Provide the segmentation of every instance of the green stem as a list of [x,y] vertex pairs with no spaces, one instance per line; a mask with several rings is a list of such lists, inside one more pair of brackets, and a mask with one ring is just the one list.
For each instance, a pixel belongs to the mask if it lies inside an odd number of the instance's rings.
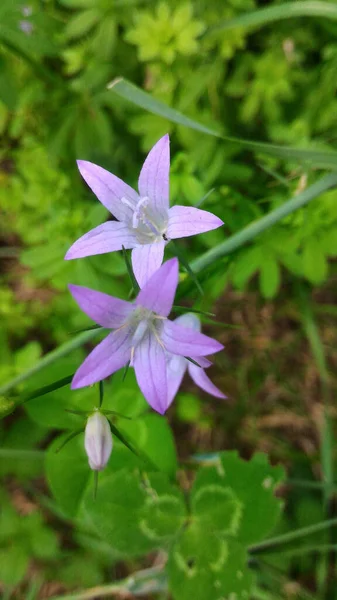
[[147,597],[151,594],[159,593],[165,590],[167,586],[165,577],[162,568],[151,568],[139,572],[117,583],[99,586],[69,595],[53,597],[53,600],[88,600],[115,596],[126,597],[138,597],[143,595]]
[[265,552],[270,551],[287,544],[310,535],[314,534],[334,526],[337,526],[337,517],[326,521],[290,532],[267,540],[261,543],[251,547],[247,550],[252,554],[259,554]]

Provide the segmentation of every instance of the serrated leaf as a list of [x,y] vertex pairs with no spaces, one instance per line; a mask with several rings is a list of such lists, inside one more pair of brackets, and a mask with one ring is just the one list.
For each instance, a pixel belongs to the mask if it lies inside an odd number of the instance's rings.
[[165,546],[176,534],[184,522],[185,516],[185,506],[183,496],[179,489],[171,485],[165,475],[159,474],[147,474],[142,477],[139,473],[124,470],[107,477],[100,483],[97,499],[93,503],[91,494],[87,493],[84,504],[85,512],[103,539],[110,543],[112,547],[127,556],[134,556],[146,553],[155,548]]
[[253,575],[246,566],[246,556],[245,549],[234,541],[222,539],[193,524],[185,530],[170,552],[167,568],[169,583],[169,587],[175,600],[215,600],[235,598],[235,600],[248,599],[253,581]]

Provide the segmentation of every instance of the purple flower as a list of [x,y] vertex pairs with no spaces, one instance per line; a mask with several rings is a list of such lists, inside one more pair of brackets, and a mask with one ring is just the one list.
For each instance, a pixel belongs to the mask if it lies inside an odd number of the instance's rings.
[[118,220],[105,222],[78,239],[67,252],[65,259],[72,259],[121,250],[123,245],[126,249],[132,248],[132,266],[138,282],[141,288],[162,263],[165,244],[170,240],[193,235],[217,228],[223,224],[222,220],[211,213],[193,207],[177,206],[169,207],[169,170],[170,166],[169,139],[168,133],[158,141],[149,153],[141,170],[138,182],[139,194],[117,177],[104,169],[90,162],[81,160],[77,161],[81,175],[100,201]]
[[27,35],[31,35],[32,32],[34,28],[33,24],[27,20],[21,20],[18,25],[22,32],[23,32]]
[[84,440],[86,455],[87,453],[90,469],[99,471],[104,469],[110,457],[113,445],[112,437],[109,423],[106,417],[98,411],[89,416],[85,429],[85,440]]
[[171,384],[167,377],[167,353],[183,356],[204,356],[220,351],[223,347],[219,342],[199,332],[171,321],[167,318],[171,310],[178,281],[178,260],[174,258],[163,264],[151,277],[140,291],[134,302],[128,302],[82,286],[70,285],[69,289],[80,307],[87,315],[102,327],[113,330],[89,355],[76,372],[71,385],[72,389],[84,387],[104,379],[124,366],[130,361],[135,370],[138,385],[150,406],[162,414],[168,409],[168,391]]
[[[182,356],[171,354],[167,356],[167,377],[170,384],[168,388],[168,407],[171,404],[182,382],[186,369],[196,385],[208,393],[218,398],[225,399],[226,397],[212,382],[203,370],[213,364],[203,356],[189,356],[201,366],[198,366],[192,363]],[[200,332],[201,326],[199,318],[195,314],[187,313],[175,319],[174,323],[193,329],[195,331]]]

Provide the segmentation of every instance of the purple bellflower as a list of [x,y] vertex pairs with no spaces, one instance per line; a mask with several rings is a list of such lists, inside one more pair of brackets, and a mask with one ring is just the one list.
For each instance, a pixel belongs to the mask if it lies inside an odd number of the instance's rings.
[[113,441],[109,423],[107,418],[97,410],[89,416],[86,424],[84,441],[85,449],[87,455],[90,468],[97,471],[104,469],[110,457],[113,446]]
[[70,285],[69,288],[74,298],[82,310],[92,319],[102,327],[113,330],[86,358],[75,374],[71,385],[72,389],[84,387],[104,379],[123,367],[129,362],[134,368],[138,384],[149,405],[159,413],[164,414],[168,407],[168,393],[170,382],[167,377],[167,353],[182,356],[205,356],[219,351],[224,347],[219,342],[195,330],[171,321],[167,318],[171,310],[178,282],[178,260],[173,258],[162,265],[150,278],[138,294],[134,302],[128,302],[82,286]]
[[[227,397],[214,385],[205,372],[204,369],[212,365],[211,361],[203,356],[190,356],[199,366],[194,364],[184,357],[172,354],[167,355],[167,356],[167,378],[169,382],[168,391],[168,407],[171,404],[179,389],[186,371],[187,370],[194,383],[203,390],[211,395],[221,399],[226,399]],[[190,328],[195,331],[200,332],[201,326],[199,318],[195,314],[187,313],[175,319],[174,323],[184,327]]]
[[117,221],[108,221],[90,231],[77,240],[70,248],[65,256],[67,260],[105,253],[125,249],[132,249],[132,263],[134,274],[141,288],[162,263],[165,244],[171,239],[186,237],[215,229],[223,225],[223,221],[211,213],[194,207],[177,206],[169,207],[169,174],[170,162],[169,137],[167,133],[154,146],[149,153],[141,170],[138,182],[139,194],[119,178],[102,168],[90,162],[81,160],[77,161],[79,170],[83,178],[102,204],[110,211]]

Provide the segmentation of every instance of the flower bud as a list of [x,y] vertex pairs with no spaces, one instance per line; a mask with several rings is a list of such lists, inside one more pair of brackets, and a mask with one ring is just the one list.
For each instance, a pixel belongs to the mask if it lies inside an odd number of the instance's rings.
[[98,411],[90,415],[88,419],[85,430],[85,441],[84,439],[85,450],[87,454],[90,468],[97,471],[104,469],[109,459],[113,445],[113,441],[109,423],[106,417]]

